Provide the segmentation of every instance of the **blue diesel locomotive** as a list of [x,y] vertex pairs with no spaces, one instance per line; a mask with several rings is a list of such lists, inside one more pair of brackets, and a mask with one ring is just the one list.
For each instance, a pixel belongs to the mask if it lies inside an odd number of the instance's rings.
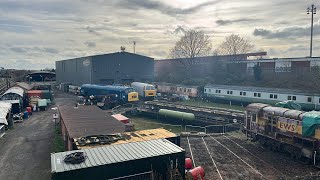
[[92,104],[96,104],[101,107],[108,107],[117,105],[121,104],[132,103],[139,100],[138,97],[138,93],[131,87],[123,86],[105,85],[85,84],[80,87],[80,96],[83,96],[86,101],[92,103]]

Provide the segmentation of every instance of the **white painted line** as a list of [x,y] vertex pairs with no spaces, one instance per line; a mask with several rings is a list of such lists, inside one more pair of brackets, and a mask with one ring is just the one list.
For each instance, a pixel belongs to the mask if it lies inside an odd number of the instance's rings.
[[209,150],[205,141],[203,137],[202,138],[202,139],[205,145],[211,159],[215,167],[217,172],[218,172],[220,179],[223,180],[223,179],[217,166]]
[[193,167],[195,167],[195,164],[192,151],[191,148],[191,147],[188,136],[187,135],[187,139],[190,152],[193,164]]
[[226,149],[235,156],[239,159],[245,164],[251,168],[258,174],[262,176],[263,176],[259,171],[245,161],[241,158],[228,148],[221,143],[211,136],[210,135],[211,138]]
[[[280,171],[269,164],[255,155],[245,148],[237,143],[231,139],[224,135],[223,136],[234,143],[239,147],[246,151],[247,152],[251,155],[259,160],[270,167],[274,170],[275,170],[280,173],[282,174],[284,173],[280,172]],[[229,135],[235,138],[238,138],[236,137],[235,137],[231,135]]]

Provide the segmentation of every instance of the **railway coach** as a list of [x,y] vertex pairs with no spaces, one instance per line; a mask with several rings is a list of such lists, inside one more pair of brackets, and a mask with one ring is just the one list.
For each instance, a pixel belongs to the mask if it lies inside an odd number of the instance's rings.
[[204,94],[208,99],[212,99],[216,101],[220,101],[240,103],[244,105],[252,103],[264,103],[274,105],[279,102],[288,101],[292,101],[297,104],[299,104],[303,110],[320,110],[320,94],[310,93],[305,91],[297,90],[286,89],[274,88],[252,87],[246,86],[235,86],[223,85],[209,84],[204,87]]
[[246,108],[246,116],[244,128],[244,132],[251,138],[260,142],[260,144],[275,151],[286,152],[290,154],[294,158],[319,166],[320,162],[320,112],[316,111],[306,112],[278,107],[274,107],[266,104],[258,103],[248,104]]

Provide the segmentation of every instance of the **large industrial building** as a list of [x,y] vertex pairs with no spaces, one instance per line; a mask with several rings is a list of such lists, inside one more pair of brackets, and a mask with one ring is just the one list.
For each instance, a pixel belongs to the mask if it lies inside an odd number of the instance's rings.
[[88,83],[93,84],[128,84],[134,81],[147,82],[152,82],[154,77],[154,59],[149,57],[131,53],[122,51],[123,52],[119,52],[107,54],[97,55],[66,60],[56,61],[56,79],[57,83],[71,83],[75,85],[80,85]]

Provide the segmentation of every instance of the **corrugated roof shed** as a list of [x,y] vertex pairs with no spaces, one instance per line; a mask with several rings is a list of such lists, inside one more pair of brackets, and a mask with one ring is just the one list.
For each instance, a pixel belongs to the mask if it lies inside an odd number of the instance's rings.
[[81,152],[85,152],[87,157],[85,161],[79,164],[67,164],[63,161],[65,156],[74,152],[79,152],[79,150],[74,151],[70,151],[51,154],[51,162],[52,172],[58,173],[59,172],[70,171],[78,169],[88,168],[98,166],[123,162],[154,157],[159,156],[184,152],[184,150],[178,146],[165,139],[157,139],[159,140],[154,140],[122,144],[100,147],[81,150]]
[[107,113],[99,108],[95,106],[80,106],[76,108],[72,106],[60,106],[59,109],[60,115],[62,120],[65,125],[68,132],[70,138],[76,138],[94,135],[106,135],[110,134],[121,133],[125,131],[125,127],[124,124],[117,120]]
[[27,90],[27,91],[32,89],[33,87],[33,85],[23,82],[18,82],[15,86],[21,87],[22,89]]

